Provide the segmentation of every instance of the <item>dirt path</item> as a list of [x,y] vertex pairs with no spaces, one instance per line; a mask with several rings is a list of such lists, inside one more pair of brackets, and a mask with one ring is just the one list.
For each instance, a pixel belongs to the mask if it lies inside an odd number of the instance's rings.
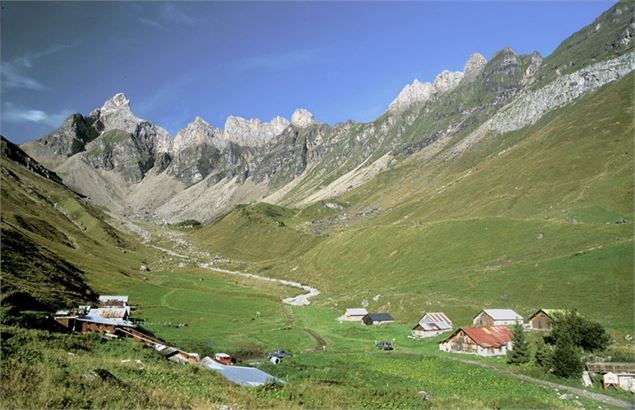
[[323,352],[326,348],[327,343],[326,342],[321,336],[314,331],[310,329],[304,328],[303,330],[312,337],[316,342],[316,347],[312,350],[315,352]]
[[490,369],[518,379],[524,381],[563,391],[567,391],[586,398],[607,404],[613,406],[629,409],[635,409],[635,402],[630,402],[609,396],[600,393],[590,392],[583,389],[559,384],[520,374],[514,373],[486,363],[466,359],[452,358],[451,359],[467,364],[474,365]]

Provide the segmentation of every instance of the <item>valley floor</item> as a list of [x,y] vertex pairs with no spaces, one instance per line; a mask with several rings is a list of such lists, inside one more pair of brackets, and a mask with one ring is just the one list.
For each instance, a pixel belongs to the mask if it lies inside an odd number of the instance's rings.
[[[211,256],[185,240],[180,232],[150,228],[145,237],[146,244],[162,249],[161,254],[148,263],[150,269],[142,278],[122,277],[95,287],[103,292],[128,294],[135,308],[132,316],[144,320],[143,326],[176,347],[206,355],[223,350],[288,382],[284,386],[247,389],[234,386],[214,375],[163,361],[148,349],[142,349],[130,341],[100,342],[88,335],[50,336],[46,346],[39,341],[41,364],[11,362],[20,370],[9,376],[3,362],[3,385],[10,386],[8,407],[83,407],[82,394],[72,391],[69,372],[84,374],[95,366],[106,369],[123,385],[140,387],[142,401],[113,400],[112,407],[209,407],[214,404],[234,407],[419,408],[568,408],[629,407],[633,397],[623,392],[605,394],[598,388],[581,389],[576,382],[564,382],[540,375],[527,368],[509,368],[502,359],[475,358],[439,352],[437,344],[444,336],[426,340],[409,339],[410,325],[401,323],[385,326],[368,327],[358,323],[339,323],[335,319],[342,313],[319,303],[320,296],[310,306],[294,306],[283,303],[284,299],[297,294],[298,290],[261,278],[224,272],[228,266],[241,266],[241,262]],[[3,349],[12,349],[13,358],[28,355],[16,341],[25,339],[41,340],[42,334],[5,328]],[[42,378],[41,389],[57,390],[54,384],[65,378],[63,398],[40,390],[29,397],[17,391],[28,383],[27,373]],[[265,353],[276,348],[292,351],[295,355],[275,366],[264,359]],[[64,376],[52,381],[45,376],[47,359],[66,369]],[[396,346],[393,352],[377,351],[375,343],[389,339]],[[164,392],[147,392],[149,381]],[[30,401],[51,394],[50,402]],[[218,268],[214,270],[200,266],[211,261]],[[142,360],[143,367],[133,365],[134,360]],[[122,397],[128,397],[130,392],[121,391]]]

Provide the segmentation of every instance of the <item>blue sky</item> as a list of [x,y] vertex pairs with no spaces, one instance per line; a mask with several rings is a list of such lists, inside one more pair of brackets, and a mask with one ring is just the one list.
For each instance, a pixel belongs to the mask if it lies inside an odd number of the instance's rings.
[[562,40],[592,21],[616,1],[555,2],[549,1],[525,2],[266,2],[6,2],[2,2],[1,29],[2,84],[1,91],[2,135],[19,143],[44,135],[57,127],[70,112],[87,113],[121,90],[130,98],[134,114],[163,126],[173,135],[197,115],[221,128],[229,114],[267,121],[278,114],[289,118],[295,108],[304,107],[313,112],[317,120],[332,124],[346,120],[369,121],[380,115],[405,84],[416,78],[430,82],[442,69],[461,70],[470,53],[477,51],[489,58],[506,45],[521,53],[536,51],[547,56]]

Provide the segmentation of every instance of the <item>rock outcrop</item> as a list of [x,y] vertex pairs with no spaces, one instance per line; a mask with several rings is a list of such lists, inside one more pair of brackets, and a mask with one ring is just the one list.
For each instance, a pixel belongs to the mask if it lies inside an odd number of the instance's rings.
[[38,158],[41,163],[47,167],[54,168],[63,162],[69,157],[84,150],[86,144],[95,139],[99,134],[98,127],[93,119],[84,117],[80,114],[76,113],[71,115],[65,120],[61,126],[50,134],[42,138],[22,145],[22,149],[34,158]]
[[576,72],[561,77],[544,87],[522,98],[518,99],[513,103],[493,116],[490,123],[490,129],[500,133],[510,132],[527,126],[534,123],[548,112],[569,103],[587,92],[624,76],[635,69],[635,53],[631,52],[614,59],[594,64]]
[[223,137],[227,140],[243,146],[247,146],[251,147],[260,146],[268,142],[276,136],[281,134],[284,129],[290,124],[288,120],[279,116],[275,117],[269,122],[263,122],[258,119],[253,119],[247,120],[241,117],[233,116],[229,116],[226,121],[224,128]]
[[294,111],[291,118],[291,124],[299,128],[305,128],[310,126],[316,123],[312,113],[306,109],[300,108]]
[[479,74],[480,74],[487,63],[487,61],[485,57],[479,53],[473,53],[466,62],[464,66],[463,77],[463,81],[470,82],[476,79]]
[[436,77],[432,83],[427,82],[422,83],[416,78],[412,83],[405,86],[397,97],[389,104],[389,110],[394,111],[402,111],[417,103],[423,104],[431,100],[455,89],[459,84],[463,76],[463,72],[451,72],[445,69]]

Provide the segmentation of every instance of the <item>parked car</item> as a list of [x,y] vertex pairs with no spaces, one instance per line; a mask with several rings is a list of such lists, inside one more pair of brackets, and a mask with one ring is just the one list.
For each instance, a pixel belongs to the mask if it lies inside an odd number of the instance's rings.
[[383,341],[376,344],[377,348],[383,350],[393,350],[394,348],[391,342],[389,341]]
[[280,359],[293,356],[293,354],[282,349],[276,349],[275,351],[271,352],[268,354],[268,358],[276,357]]

